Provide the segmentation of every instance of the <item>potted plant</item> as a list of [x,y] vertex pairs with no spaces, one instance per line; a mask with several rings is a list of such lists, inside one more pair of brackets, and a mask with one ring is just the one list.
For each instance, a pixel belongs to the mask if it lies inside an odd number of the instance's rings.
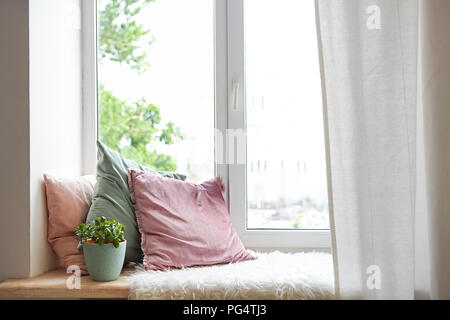
[[119,276],[123,266],[124,262],[126,247],[126,241],[124,238],[124,233],[125,227],[120,223],[112,219],[109,220],[103,216],[95,219],[92,224],[82,224],[75,228],[76,230],[75,234],[80,240],[79,249],[83,251],[86,265],[88,269],[91,279],[98,281],[109,281],[116,280]]

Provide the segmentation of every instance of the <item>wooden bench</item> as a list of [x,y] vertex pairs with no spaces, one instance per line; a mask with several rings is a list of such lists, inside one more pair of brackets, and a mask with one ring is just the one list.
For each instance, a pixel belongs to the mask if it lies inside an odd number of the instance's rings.
[[[259,299],[269,297],[274,300],[279,298],[280,288],[285,289],[287,280],[289,289],[295,286],[295,290],[288,290],[289,298],[300,299],[335,299],[333,278],[332,259],[330,254],[315,252],[296,254],[284,254],[280,252],[258,253],[259,258],[252,261],[236,264],[223,264],[207,267],[200,271],[200,267],[187,268],[180,270],[172,270],[165,273],[141,273],[137,265],[128,265],[122,271],[121,275],[118,280],[107,282],[98,282],[91,280],[89,276],[81,276],[79,289],[71,289],[67,287],[75,282],[67,280],[73,275],[66,273],[66,269],[58,269],[50,271],[36,277],[24,279],[9,279],[0,284],[0,299],[128,299],[128,297],[138,299],[197,299],[201,297],[208,299],[211,291],[216,299],[221,299],[219,290],[223,290],[223,299],[229,299],[230,295],[234,297],[238,293],[246,299]],[[298,264],[298,269],[287,268],[288,273],[282,269],[285,264],[289,265]],[[197,286],[191,282],[198,277],[199,272],[203,275]],[[258,277],[254,277],[255,269],[259,273]],[[236,286],[233,291],[229,289],[231,285]],[[223,278],[226,283],[216,280]],[[261,291],[261,281],[265,283]],[[266,282],[266,278],[273,279]],[[134,290],[130,287],[135,286]]]
[[64,269],[56,269],[32,278],[20,279],[8,279],[0,284],[0,299],[128,299],[129,283],[124,276],[127,271],[125,268],[118,280],[107,282],[98,282],[91,280],[89,276],[81,276],[81,282],[80,289],[69,289],[66,284],[67,280],[70,276]]

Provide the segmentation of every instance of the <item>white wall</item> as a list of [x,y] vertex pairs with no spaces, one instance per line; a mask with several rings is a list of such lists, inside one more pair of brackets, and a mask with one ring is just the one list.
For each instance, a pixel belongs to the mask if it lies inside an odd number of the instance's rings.
[[81,31],[80,8],[79,0],[29,0],[30,47],[30,208],[31,272],[32,276],[43,272],[51,268],[55,262],[54,255],[47,241],[47,214],[45,208],[45,199],[42,188],[42,173],[47,172],[59,176],[79,176],[81,172],[82,148],[82,134],[81,130],[82,122],[81,57]]
[[29,205],[30,201],[29,194],[29,100],[28,92],[29,80],[28,63],[29,59],[28,48],[28,0],[0,0],[0,7],[0,228],[0,281],[10,277],[17,277],[29,275],[30,266]]
[[82,113],[80,0],[0,0],[0,168],[1,172],[0,187],[0,225],[3,229],[0,233],[0,281],[6,278],[35,276],[56,266],[57,260],[47,241],[47,216],[44,190],[42,186],[42,174],[46,172],[59,176],[77,176],[81,174],[82,150]]

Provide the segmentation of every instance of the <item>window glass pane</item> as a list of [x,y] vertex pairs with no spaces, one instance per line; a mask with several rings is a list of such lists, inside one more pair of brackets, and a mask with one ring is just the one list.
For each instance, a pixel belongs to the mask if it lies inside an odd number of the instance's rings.
[[324,135],[323,127],[320,73],[315,25],[315,14],[314,1],[284,0],[245,0],[245,42],[247,145],[247,228],[292,229],[329,229]]
[[99,123],[99,136],[106,144],[120,152],[123,156],[159,170],[176,171],[187,174],[189,181],[198,182],[214,177],[214,107],[213,0],[98,0],[98,23],[99,37],[98,41]]

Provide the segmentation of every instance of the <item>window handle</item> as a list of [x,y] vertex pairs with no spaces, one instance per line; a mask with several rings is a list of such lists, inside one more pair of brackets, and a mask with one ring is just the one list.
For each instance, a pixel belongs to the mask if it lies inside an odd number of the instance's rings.
[[232,84],[232,107],[233,111],[237,111],[238,109],[238,98],[240,83],[239,81],[233,81]]

